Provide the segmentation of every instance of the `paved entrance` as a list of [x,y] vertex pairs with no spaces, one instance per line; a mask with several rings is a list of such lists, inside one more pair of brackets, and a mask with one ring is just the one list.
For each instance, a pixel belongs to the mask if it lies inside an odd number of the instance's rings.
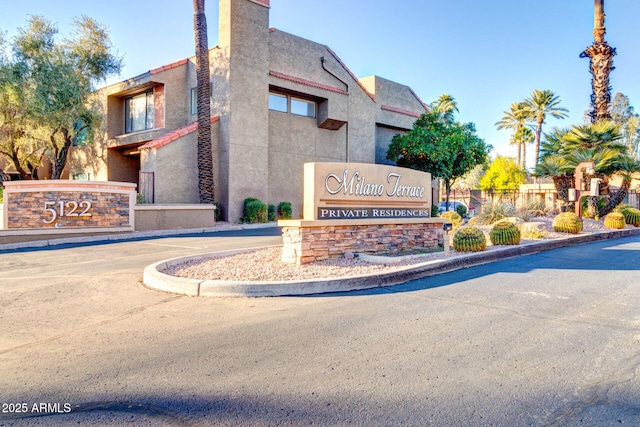
[[[223,236],[172,238],[48,250],[0,254],[0,404],[7,404],[0,413],[0,425],[42,425],[97,424],[134,422],[138,425],[398,425],[636,425],[640,423],[640,239],[636,237],[577,246],[462,270],[375,291],[295,298],[217,299],[181,297],[149,290],[139,285],[143,267],[156,260],[200,252],[279,243],[279,238],[262,229]],[[27,414],[16,414],[16,405],[25,403]]]

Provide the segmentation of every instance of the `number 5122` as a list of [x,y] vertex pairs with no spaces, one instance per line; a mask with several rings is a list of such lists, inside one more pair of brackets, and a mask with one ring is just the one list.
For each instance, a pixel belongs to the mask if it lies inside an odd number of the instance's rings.
[[50,219],[43,219],[44,224],[48,224],[53,223],[57,218],[68,217],[91,217],[92,213],[89,212],[92,206],[91,201],[82,201],[79,203],[75,201],[59,201],[57,202],[49,201],[44,203],[44,211],[50,215]]

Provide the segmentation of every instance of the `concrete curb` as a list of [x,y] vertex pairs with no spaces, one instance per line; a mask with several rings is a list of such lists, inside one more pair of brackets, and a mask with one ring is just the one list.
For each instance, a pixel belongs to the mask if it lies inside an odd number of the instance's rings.
[[146,267],[144,271],[143,282],[149,288],[183,295],[217,297],[250,297],[295,296],[371,289],[396,285],[409,281],[460,269],[492,262],[585,243],[640,235],[640,228],[615,230],[512,246],[506,246],[484,252],[463,254],[451,258],[429,261],[409,266],[398,267],[387,273],[301,281],[275,282],[243,282],[212,280],[199,280],[179,278],[160,272],[168,266],[196,259],[205,259],[241,253],[249,250],[233,251],[164,260]]
[[78,243],[86,243],[133,240],[155,237],[163,237],[190,234],[197,234],[212,233],[226,231],[235,231],[278,227],[276,222],[261,224],[226,224],[221,226],[210,228],[181,229],[143,231],[124,233],[92,235],[82,235],[71,237],[55,238],[44,240],[40,240],[12,243],[0,244],[0,251],[35,248],[41,248],[58,245]]

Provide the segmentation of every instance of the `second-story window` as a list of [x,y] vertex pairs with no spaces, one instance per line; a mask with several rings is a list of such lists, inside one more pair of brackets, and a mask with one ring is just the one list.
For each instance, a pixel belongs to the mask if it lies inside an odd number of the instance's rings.
[[153,129],[154,125],[155,112],[153,91],[148,92],[131,97],[125,99],[125,133],[128,133],[140,131],[148,129]]
[[286,113],[314,118],[316,117],[316,102],[310,100],[299,98],[292,96],[273,92],[269,92],[268,107],[271,110]]

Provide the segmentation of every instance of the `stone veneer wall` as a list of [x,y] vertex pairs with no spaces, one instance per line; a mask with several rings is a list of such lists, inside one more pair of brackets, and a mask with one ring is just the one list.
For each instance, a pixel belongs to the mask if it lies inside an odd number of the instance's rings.
[[92,181],[58,180],[35,180],[33,181],[18,181],[5,183],[4,215],[2,228],[8,231],[23,232],[40,232],[45,229],[47,232],[60,233],[70,230],[134,231],[135,184],[128,183]]
[[[69,227],[94,227],[105,228],[130,226],[129,211],[130,207],[128,194],[120,194],[97,192],[27,192],[12,195],[8,211],[7,222],[8,229],[27,229]],[[51,209],[59,210],[58,201],[74,201],[78,203],[84,201],[91,201],[91,208],[88,212],[92,216],[57,216],[56,220],[49,224],[43,223],[43,207],[45,202],[52,202]],[[85,206],[81,206],[76,209],[75,213],[79,214],[85,210]],[[66,211],[70,210],[69,206],[65,206]],[[45,213],[48,219],[51,215]]]
[[303,222],[300,226],[290,225],[281,225],[283,241],[282,261],[300,265],[343,255],[346,252],[375,254],[387,252],[391,253],[409,250],[432,249],[436,248],[443,236],[442,221],[434,222],[391,224],[323,225],[314,220],[314,225],[305,226]]

